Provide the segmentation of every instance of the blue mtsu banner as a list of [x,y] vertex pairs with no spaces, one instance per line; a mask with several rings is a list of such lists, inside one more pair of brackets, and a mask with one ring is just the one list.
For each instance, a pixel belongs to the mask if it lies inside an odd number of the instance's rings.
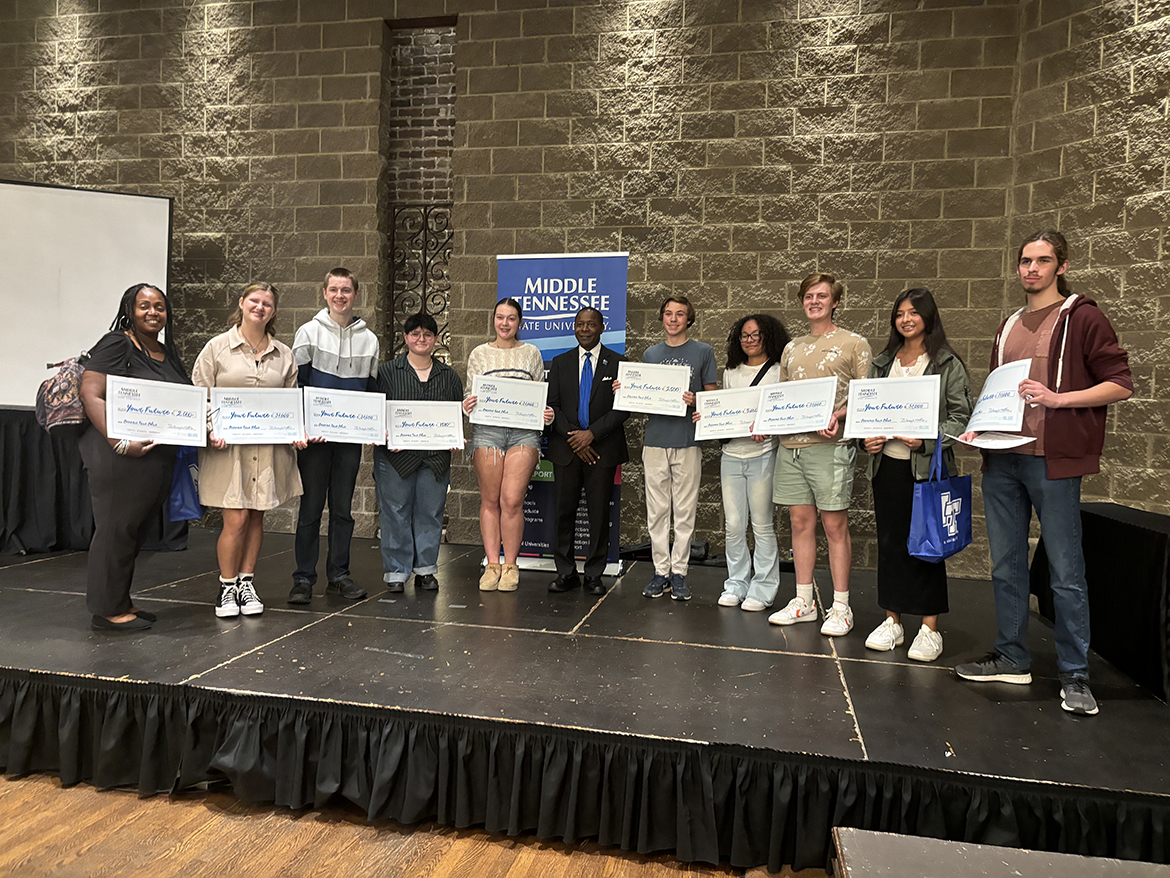
[[[620,353],[625,353],[628,253],[551,254],[498,257],[497,298],[511,297],[520,302],[523,313],[521,339],[540,348],[547,370],[553,357],[575,348],[574,322],[577,312],[585,306],[600,310],[605,318],[601,343]],[[555,537],[553,466],[544,458],[542,446],[542,457],[525,498],[526,525],[520,555],[532,558],[552,558]],[[618,561],[621,469],[617,472],[611,506],[608,562]],[[577,531],[577,557],[584,558],[587,527],[583,498],[578,510]]]

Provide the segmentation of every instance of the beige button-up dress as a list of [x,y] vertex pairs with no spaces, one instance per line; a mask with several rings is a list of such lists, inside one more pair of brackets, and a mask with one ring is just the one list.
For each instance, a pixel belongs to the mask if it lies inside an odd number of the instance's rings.
[[[200,500],[205,506],[258,510],[272,509],[303,493],[298,469],[295,449],[289,445],[230,445],[221,451],[209,446],[199,451],[200,466],[199,487]],[[297,387],[297,367],[289,346],[268,336],[268,346],[258,362],[236,327],[210,340],[198,356],[192,372],[193,384],[206,387]]]

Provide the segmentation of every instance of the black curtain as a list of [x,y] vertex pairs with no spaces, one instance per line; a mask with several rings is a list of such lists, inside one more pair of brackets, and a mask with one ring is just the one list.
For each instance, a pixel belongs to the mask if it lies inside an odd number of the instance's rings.
[[834,825],[979,843],[1164,863],[1170,860],[1170,801],[1160,797],[962,776],[951,773],[715,745],[687,744],[374,708],[348,707],[295,699],[241,696],[189,687],[93,680],[0,669],[0,770],[10,774],[57,772],[65,785],[86,781],[100,787],[131,786],[146,794],[175,791],[200,781],[227,780],[240,798],[298,808],[321,807],[337,795],[361,806],[371,820],[426,821],[575,842],[588,839],[642,853],[671,851],[682,861],[727,862],[738,868],[826,867]]

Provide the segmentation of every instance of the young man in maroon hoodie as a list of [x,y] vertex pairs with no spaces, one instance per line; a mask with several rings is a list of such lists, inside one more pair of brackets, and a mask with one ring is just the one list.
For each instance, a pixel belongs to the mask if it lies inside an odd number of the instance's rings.
[[1030,375],[1019,384],[1019,393],[1027,402],[1021,434],[1036,441],[1007,451],[984,452],[983,493],[998,624],[995,649],[977,662],[956,666],[956,674],[966,680],[1030,684],[1030,657],[1026,642],[1029,617],[1028,537],[1032,507],[1037,511],[1047,551],[1054,602],[1057,660],[1063,709],[1076,714],[1095,715],[1099,710],[1088,684],[1089,611],[1081,538],[1080,493],[1082,477],[1099,471],[1108,404],[1129,398],[1134,390],[1127,357],[1110,323],[1092,299],[1070,292],[1067,285],[1068,245],[1060,231],[1048,230],[1030,235],[1019,248],[1016,269],[1027,297],[1026,305],[1004,321],[996,335],[989,368],[1031,357]]

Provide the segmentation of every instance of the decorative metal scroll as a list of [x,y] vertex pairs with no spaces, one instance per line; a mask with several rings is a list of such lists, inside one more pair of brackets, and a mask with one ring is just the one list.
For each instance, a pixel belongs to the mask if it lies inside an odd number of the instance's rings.
[[451,225],[451,203],[431,204],[396,204],[393,209],[391,237],[392,259],[392,291],[387,326],[392,335],[393,356],[400,356],[404,349],[402,330],[405,320],[412,314],[424,312],[435,318],[439,331],[435,354],[440,360],[449,361],[450,340],[449,317],[450,285],[449,266],[453,233]]

